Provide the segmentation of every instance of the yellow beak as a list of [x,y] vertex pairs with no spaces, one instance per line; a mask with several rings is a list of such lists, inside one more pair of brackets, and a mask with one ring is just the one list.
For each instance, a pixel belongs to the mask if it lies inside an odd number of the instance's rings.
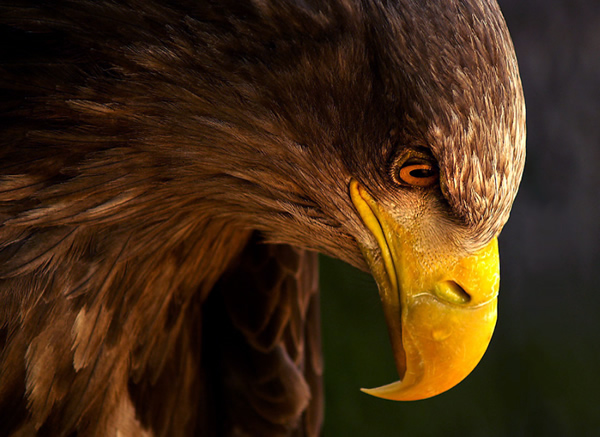
[[450,389],[464,379],[477,365],[488,346],[496,323],[499,280],[499,261],[496,237],[477,253],[465,257],[448,250],[429,253],[419,251],[412,233],[398,225],[354,179],[350,185],[351,198],[364,223],[377,240],[380,252],[361,247],[378,285],[397,366],[401,380],[378,388],[362,390],[370,395],[393,400],[415,400],[431,397]]

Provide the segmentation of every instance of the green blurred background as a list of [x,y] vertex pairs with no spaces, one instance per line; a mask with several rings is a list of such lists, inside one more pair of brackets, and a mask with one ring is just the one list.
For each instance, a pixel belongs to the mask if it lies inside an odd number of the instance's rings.
[[509,221],[500,238],[501,282],[498,324],[490,348],[475,371],[457,387],[430,400],[402,403],[380,400],[361,393],[358,388],[379,386],[397,379],[376,286],[369,276],[333,259],[321,258],[323,338],[326,387],[325,437],[352,436],[600,436],[600,286],[597,278],[600,268],[600,0],[502,0],[500,4],[512,34],[520,64],[528,111],[528,156],[523,182]]

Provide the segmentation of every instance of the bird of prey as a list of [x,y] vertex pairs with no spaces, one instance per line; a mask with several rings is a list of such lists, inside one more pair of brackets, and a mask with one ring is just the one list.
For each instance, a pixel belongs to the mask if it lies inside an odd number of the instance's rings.
[[320,354],[317,251],[371,272],[378,283],[400,381],[366,392],[389,399],[408,400],[432,396],[460,382],[482,357],[494,328],[499,277],[497,238],[510,213],[524,166],[524,102],[513,45],[495,0],[3,0],[0,4],[2,120],[0,162],[0,436],[314,436],[320,434],[323,367]]

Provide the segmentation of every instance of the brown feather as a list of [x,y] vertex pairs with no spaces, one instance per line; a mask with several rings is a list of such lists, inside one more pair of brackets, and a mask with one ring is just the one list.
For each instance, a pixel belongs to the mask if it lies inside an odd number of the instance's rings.
[[[319,434],[320,416],[310,409],[304,413],[311,400],[317,409],[322,403],[321,380],[322,368],[319,362],[311,360],[311,354],[320,353],[318,330],[309,336],[304,335],[312,324],[318,326],[317,277],[317,255],[285,245],[265,245],[254,237],[246,247],[240,258],[216,286],[206,310],[224,312],[226,316],[216,318],[218,325],[212,327],[222,338],[212,342],[216,348],[210,354],[221,356],[223,381],[222,400],[224,413],[222,435],[289,435],[300,426],[307,436]],[[205,325],[206,336],[210,336],[207,325]],[[312,309],[309,313],[309,301]]]

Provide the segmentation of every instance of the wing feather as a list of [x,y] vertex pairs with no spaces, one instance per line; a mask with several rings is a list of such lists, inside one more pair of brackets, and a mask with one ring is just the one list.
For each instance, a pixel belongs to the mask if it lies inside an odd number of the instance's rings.
[[318,303],[318,261],[315,253],[287,245],[265,244],[256,236],[249,242],[236,265],[227,271],[216,286],[206,308],[213,314],[215,324],[208,320],[204,330],[212,357],[219,366],[222,396],[221,403],[226,419],[223,435],[242,436],[315,436],[319,434],[321,423],[322,391],[321,379],[322,375]]
[[[177,23],[187,14],[156,2],[57,2],[50,4],[26,0],[0,6],[0,35],[12,43],[2,47],[0,87],[7,95],[0,104],[2,121],[0,160],[0,377],[0,435],[105,435],[146,436],[223,435],[225,423],[229,435],[317,435],[320,428],[322,399],[316,254],[289,246],[262,244],[258,235],[247,243],[248,233],[215,214],[204,191],[190,198],[188,184],[174,185],[169,171],[179,171],[183,160],[167,161],[161,151],[176,148],[163,130],[154,131],[157,122],[173,127],[183,114],[177,110],[169,120],[125,105],[142,96],[141,108],[152,109],[157,97],[133,78],[144,60],[153,63],[154,56],[131,57],[136,40],[160,47],[174,35],[169,26],[151,26],[152,21]],[[193,26],[217,31],[218,20],[230,27],[230,19],[210,3],[199,3],[200,9],[220,16]],[[206,96],[193,102],[218,101],[222,94],[205,84]],[[139,149],[137,140],[153,137],[147,147],[157,150],[155,155]],[[150,81],[152,88],[164,84],[169,102],[172,90],[167,81]],[[224,269],[237,259],[226,276],[215,286]],[[220,53],[207,51],[208,59],[221,60]],[[182,180],[195,181],[199,174],[191,172]],[[158,68],[180,75],[180,68]],[[237,12],[244,17],[247,4]],[[196,127],[198,110],[191,119]]]

